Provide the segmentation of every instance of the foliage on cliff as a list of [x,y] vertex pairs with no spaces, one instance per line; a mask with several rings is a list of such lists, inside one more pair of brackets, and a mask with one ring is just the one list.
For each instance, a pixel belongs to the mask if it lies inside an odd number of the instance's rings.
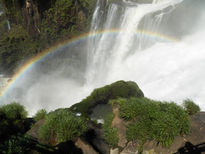
[[[0,0],[0,2],[4,9],[4,13],[0,17],[0,35],[1,33],[0,42],[0,70],[8,73],[12,73],[16,66],[20,65],[22,61],[35,55],[39,52],[48,47],[52,44],[59,41],[71,38],[71,37],[88,31],[90,22],[92,15],[93,10],[95,6],[95,0],[50,0],[47,2],[36,0],[31,1],[31,8],[26,8],[25,0]],[[11,30],[6,29],[7,20],[9,21],[11,26]]]

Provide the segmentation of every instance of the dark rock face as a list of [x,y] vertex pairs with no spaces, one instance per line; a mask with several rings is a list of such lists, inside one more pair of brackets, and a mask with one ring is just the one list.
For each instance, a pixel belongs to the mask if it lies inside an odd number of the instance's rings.
[[101,154],[109,154],[110,150],[109,145],[105,142],[103,135],[103,131],[102,129],[91,122],[89,122],[88,127],[88,131],[84,134],[82,138],[90,144],[95,150],[96,151]]
[[60,142],[57,146],[56,145],[57,149],[54,153],[59,154],[83,154],[82,150],[80,148],[76,147],[73,141],[69,141],[61,143]]
[[30,34],[34,35],[36,33],[40,33],[39,24],[40,21],[40,17],[37,4],[30,0],[26,0],[26,4],[25,5],[22,9],[23,15],[25,22],[25,24],[28,29]]

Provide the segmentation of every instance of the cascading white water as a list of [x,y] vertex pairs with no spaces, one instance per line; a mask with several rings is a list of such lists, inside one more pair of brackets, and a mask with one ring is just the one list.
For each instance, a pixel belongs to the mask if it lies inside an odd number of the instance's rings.
[[7,19],[7,28],[9,32],[11,28],[10,23]]
[[[11,28],[9,20],[5,19],[6,20],[6,24],[5,27],[6,25],[6,30],[8,30],[8,32]],[[0,17],[4,15],[4,10],[0,2]],[[5,18],[5,17],[4,16],[4,18]]]
[[147,97],[158,100],[175,101],[180,104],[184,99],[189,98],[194,100],[205,111],[205,84],[204,80],[205,76],[205,53],[204,46],[205,32],[204,28],[205,24],[205,12],[203,7],[205,4],[205,0],[152,0],[121,0],[111,3],[105,8],[105,0],[97,0],[96,7],[94,12],[90,31],[93,35],[85,40],[84,39],[77,43],[69,45],[48,56],[28,70],[12,86],[0,102],[7,103],[14,101],[24,104],[32,115],[39,109],[44,108],[51,110],[61,107],[68,107],[88,96],[93,89],[120,80],[132,80],[137,83]]
[[[119,29],[119,32],[114,38],[109,35],[105,33],[100,38],[97,35],[96,38],[91,39],[91,44],[89,41],[88,56],[88,77],[87,75],[88,80],[88,84],[93,83],[97,85],[102,84],[108,74],[109,74],[110,68],[115,67],[122,62],[127,55],[132,52],[136,52],[140,50],[142,45],[150,42],[146,40],[147,39],[142,37],[142,35],[136,38],[136,31],[139,30],[139,25],[142,20],[145,16],[157,11],[161,11],[153,17],[153,19],[146,21],[144,28],[147,26],[151,26],[150,31],[157,31],[157,25],[159,25],[164,13],[163,10],[171,6],[173,6],[183,1],[181,0],[154,0],[152,4],[139,4],[132,2],[133,5],[127,5],[123,6],[119,4],[110,4],[107,15],[106,19],[107,19],[104,25],[103,30],[110,30],[114,28]],[[100,7],[98,2],[91,25],[91,32],[95,31],[99,25],[100,21],[96,22],[96,18]],[[133,44],[136,47],[136,43],[138,47],[133,49]],[[103,18],[98,18],[99,21]]]
[[105,33],[101,36],[95,44],[90,44],[95,49],[90,57],[89,61],[87,81],[87,85],[93,85],[95,88],[118,80],[132,80],[138,83],[147,97],[160,100],[175,101],[179,103],[188,98],[192,99],[198,103],[203,110],[205,109],[203,103],[205,99],[204,95],[205,91],[205,82],[203,82],[205,75],[203,69],[205,66],[205,54],[202,48],[203,44],[199,39],[204,38],[203,29],[198,33],[182,39],[180,42],[151,42],[154,40],[144,36],[142,31],[136,38],[136,30],[142,29],[157,33],[160,29],[161,20],[170,20],[163,15],[169,15],[182,0],[153,0],[152,4],[137,4],[133,2],[122,1],[129,4],[124,6],[120,4],[110,4],[104,26],[104,30],[116,28],[120,30],[115,36]]

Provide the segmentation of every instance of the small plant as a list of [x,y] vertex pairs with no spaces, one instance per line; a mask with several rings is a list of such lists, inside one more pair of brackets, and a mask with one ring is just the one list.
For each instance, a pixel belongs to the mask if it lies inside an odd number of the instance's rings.
[[72,113],[66,109],[60,109],[58,110],[50,113],[45,117],[45,121],[44,124],[40,127],[38,132],[41,139],[48,141],[55,140],[57,139],[57,142],[63,142],[74,139],[75,138],[79,136],[85,132],[87,128],[87,125],[85,121],[82,117],[77,117]]
[[188,99],[184,101],[184,104],[183,104],[186,111],[189,115],[193,115],[199,112],[200,112],[200,107],[191,100],[189,99]]
[[36,122],[42,119],[44,119],[47,114],[47,111],[44,109],[42,109],[38,111],[37,112],[34,117],[34,119]]
[[105,122],[103,126],[104,132],[104,137],[107,143],[112,147],[116,147],[118,144],[118,139],[119,141],[117,130],[117,128],[110,126],[112,125],[113,117],[114,119],[114,114],[112,113],[113,114],[108,114],[106,118],[105,117]]

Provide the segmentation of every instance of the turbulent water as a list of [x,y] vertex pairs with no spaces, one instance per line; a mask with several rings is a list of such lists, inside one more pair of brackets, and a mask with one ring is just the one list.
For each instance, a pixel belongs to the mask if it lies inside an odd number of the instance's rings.
[[[136,82],[143,91],[146,97],[159,100],[174,101],[181,104],[184,99],[189,98],[194,100],[205,111],[205,81],[205,50],[204,46],[205,32],[204,28],[205,24],[204,0],[159,0],[147,1],[147,3],[143,3],[139,1],[124,0],[109,4],[105,11],[105,1],[98,0],[93,15],[91,26],[91,32],[97,35],[78,41],[72,44],[62,47],[42,60],[25,72],[23,76],[11,87],[2,100],[5,104],[12,101],[18,101],[24,104],[32,114],[38,109],[45,108],[49,110],[61,107],[67,107],[79,101],[89,94],[93,89],[118,80],[132,80]],[[99,31],[104,31],[100,36]]]

